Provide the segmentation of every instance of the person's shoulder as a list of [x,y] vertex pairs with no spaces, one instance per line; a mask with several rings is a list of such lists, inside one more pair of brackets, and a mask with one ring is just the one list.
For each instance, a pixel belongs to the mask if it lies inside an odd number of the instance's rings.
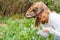
[[56,17],[60,15],[55,11],[51,11],[53,12],[50,12],[50,16],[52,17]]
[[56,21],[60,20],[60,15],[57,13],[53,11],[52,13],[51,11],[49,18],[50,16],[50,20]]
[[57,14],[56,11],[52,11],[52,12],[49,13],[51,14]]

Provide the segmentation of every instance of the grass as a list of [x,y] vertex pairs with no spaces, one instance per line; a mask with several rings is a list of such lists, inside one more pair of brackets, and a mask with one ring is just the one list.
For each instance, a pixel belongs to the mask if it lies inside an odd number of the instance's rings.
[[[2,18],[0,18],[0,40],[46,40],[45,38],[39,35],[36,34],[37,33],[37,30],[33,29],[31,27],[33,25],[33,27],[35,22],[34,22],[35,20],[32,19],[26,19],[24,16],[23,19],[15,19],[14,21],[13,19],[10,18],[4,18],[2,19]],[[49,40],[53,40],[53,37],[50,35],[49,38],[48,38]],[[4,27],[4,26],[6,26]],[[2,24],[2,25],[1,24]],[[5,25],[6,24],[6,25]]]

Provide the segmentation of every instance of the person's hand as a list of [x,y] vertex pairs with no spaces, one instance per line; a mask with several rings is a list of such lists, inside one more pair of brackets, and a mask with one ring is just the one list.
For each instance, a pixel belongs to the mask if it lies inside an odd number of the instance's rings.
[[44,32],[49,32],[50,31],[50,27],[45,27],[41,30]]

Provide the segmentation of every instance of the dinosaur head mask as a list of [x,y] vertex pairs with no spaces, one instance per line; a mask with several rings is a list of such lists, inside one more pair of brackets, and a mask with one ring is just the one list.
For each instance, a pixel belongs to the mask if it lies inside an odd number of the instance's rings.
[[35,3],[27,10],[26,15],[27,18],[30,18],[35,16],[36,18],[36,20],[35,25],[38,26],[39,26],[40,23],[44,23],[48,21],[48,15],[50,11],[48,7],[42,2],[37,2]]
[[42,5],[40,5],[40,2],[37,2],[35,3],[27,10],[26,17],[30,17],[28,18],[36,16],[38,13],[38,11],[41,11],[42,6],[41,8]]

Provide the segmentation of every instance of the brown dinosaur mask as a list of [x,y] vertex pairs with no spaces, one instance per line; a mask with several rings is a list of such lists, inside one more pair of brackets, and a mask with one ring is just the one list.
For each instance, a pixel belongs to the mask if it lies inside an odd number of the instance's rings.
[[44,23],[43,24],[48,22],[48,18],[50,10],[49,9],[43,2],[37,2],[33,4],[28,10],[26,14],[26,17],[29,18],[36,16],[36,20],[35,25],[38,26],[39,26],[40,23]]
[[26,16],[28,18],[36,16],[38,13],[39,12],[42,10],[42,6],[40,2],[38,2],[34,3],[27,11]]

